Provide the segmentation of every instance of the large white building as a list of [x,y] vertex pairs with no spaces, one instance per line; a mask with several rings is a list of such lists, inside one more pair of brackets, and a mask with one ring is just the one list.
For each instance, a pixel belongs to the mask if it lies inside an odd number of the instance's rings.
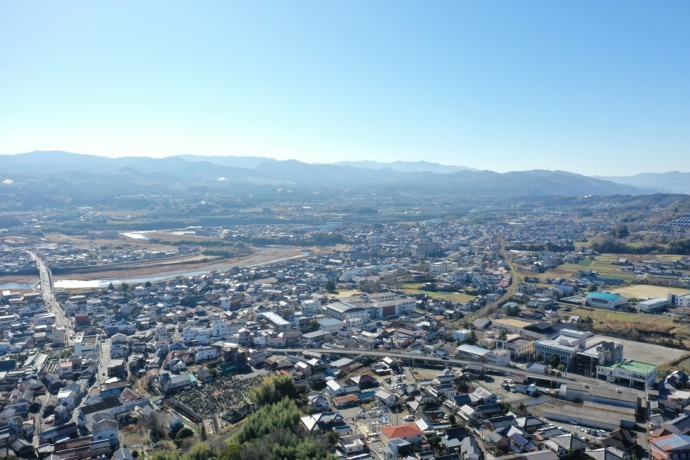
[[690,306],[690,294],[684,295],[668,294],[668,299],[670,304],[676,307],[686,307]]
[[632,360],[624,360],[621,362],[608,365],[599,365],[596,369],[598,378],[605,378],[610,382],[616,382],[621,381],[628,382],[632,382],[636,384],[652,386],[657,376],[657,369],[655,365]]
[[642,301],[638,302],[638,307],[641,312],[650,313],[656,313],[669,306],[669,298],[661,297]]
[[569,329],[564,329],[559,336],[553,339],[546,339],[535,341],[534,346],[535,352],[542,357],[544,362],[549,362],[553,356],[557,356],[560,362],[567,370],[571,367],[573,360],[578,351],[586,346],[587,333]]

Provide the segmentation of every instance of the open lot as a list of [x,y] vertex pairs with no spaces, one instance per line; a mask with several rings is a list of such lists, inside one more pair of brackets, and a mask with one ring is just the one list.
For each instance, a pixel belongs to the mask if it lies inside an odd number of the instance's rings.
[[690,290],[686,289],[661,286],[645,285],[630,285],[612,289],[611,292],[625,296],[629,298],[646,299],[651,298],[666,297],[670,294],[683,295],[690,294]]
[[361,295],[361,291],[357,289],[341,289],[343,290],[338,290],[338,292],[334,294],[335,297],[339,299],[345,299],[349,297]]
[[624,358],[652,364],[660,365],[676,359],[682,356],[687,352],[683,350],[666,347],[659,345],[638,342],[617,338],[608,337],[603,335],[594,335],[587,340],[587,346],[593,345],[601,341],[612,341],[618,343],[622,343],[624,348]]
[[403,290],[408,294],[425,294],[432,298],[450,300],[458,302],[468,302],[473,300],[477,297],[463,292],[449,292],[439,291],[435,292],[422,290],[418,288],[422,286],[422,283],[413,283],[409,284],[403,284]]

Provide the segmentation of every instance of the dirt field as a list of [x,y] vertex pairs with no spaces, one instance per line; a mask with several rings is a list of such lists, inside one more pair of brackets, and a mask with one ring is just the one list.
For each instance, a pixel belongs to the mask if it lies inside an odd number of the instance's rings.
[[349,289],[345,290],[339,290],[337,294],[335,294],[335,298],[342,299],[362,294],[361,293],[361,291],[357,289]]
[[678,358],[684,355],[687,351],[646,343],[642,343],[618,338],[614,338],[601,335],[594,335],[587,340],[587,346],[593,345],[604,340],[623,344],[624,358],[652,364],[660,365]]
[[644,285],[631,285],[613,289],[612,288],[611,292],[625,296],[629,298],[646,299],[650,298],[665,297],[670,293],[680,295],[690,294],[690,290],[686,289],[660,286]]

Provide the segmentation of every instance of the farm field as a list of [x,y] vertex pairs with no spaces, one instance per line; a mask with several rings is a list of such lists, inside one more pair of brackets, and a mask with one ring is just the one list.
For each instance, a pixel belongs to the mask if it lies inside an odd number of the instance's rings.
[[609,291],[611,292],[625,296],[629,298],[645,299],[649,298],[666,297],[670,293],[678,295],[683,295],[690,294],[690,290],[686,289],[661,286],[645,285],[630,285],[612,289]]

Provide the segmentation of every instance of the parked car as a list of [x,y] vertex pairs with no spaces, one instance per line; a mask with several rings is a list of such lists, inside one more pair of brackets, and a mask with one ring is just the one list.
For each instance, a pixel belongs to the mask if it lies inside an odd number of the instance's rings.
[[404,417],[404,421],[415,421],[415,416],[411,414]]

